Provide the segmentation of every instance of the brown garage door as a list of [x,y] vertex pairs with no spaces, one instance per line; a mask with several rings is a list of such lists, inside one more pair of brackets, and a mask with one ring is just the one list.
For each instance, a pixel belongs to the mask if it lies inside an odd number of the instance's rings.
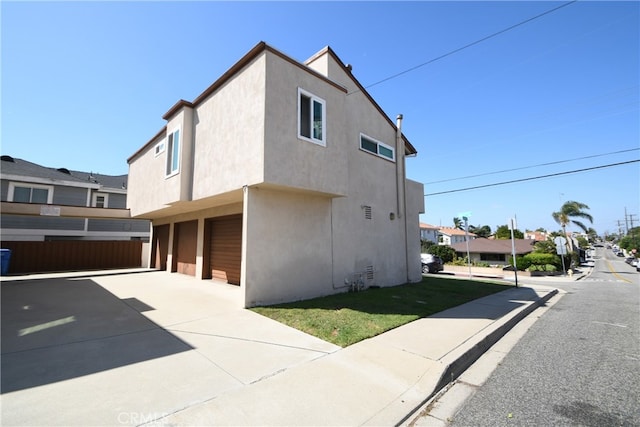
[[211,278],[226,280],[230,284],[240,285],[240,280],[242,238],[242,215],[233,215],[210,219],[208,222],[210,254],[209,262]]
[[162,270],[167,270],[167,259],[169,244],[169,237],[170,227],[168,223],[167,225],[153,226],[153,242],[151,260],[152,258],[153,267]]
[[174,231],[174,264],[172,270],[184,274],[195,276],[196,256],[197,234],[197,220],[185,222],[176,223]]

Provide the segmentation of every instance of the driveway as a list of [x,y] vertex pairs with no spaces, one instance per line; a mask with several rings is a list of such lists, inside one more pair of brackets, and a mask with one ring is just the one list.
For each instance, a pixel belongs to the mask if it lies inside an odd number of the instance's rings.
[[138,425],[215,398],[338,350],[336,346],[241,308],[239,287],[211,281],[201,281],[185,275],[146,271],[137,273],[96,275],[81,277],[48,277],[25,280],[3,279],[1,286],[1,374],[2,425]]

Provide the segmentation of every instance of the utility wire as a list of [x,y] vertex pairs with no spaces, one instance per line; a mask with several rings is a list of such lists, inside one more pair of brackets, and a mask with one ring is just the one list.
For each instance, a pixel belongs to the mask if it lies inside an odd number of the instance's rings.
[[640,159],[593,167],[563,172],[520,179],[495,183],[452,190],[450,190],[439,192],[424,194],[424,196],[432,196],[465,191],[509,184],[540,179],[588,171],[605,168],[623,165],[638,162],[640,162]]
[[[573,0],[571,1],[520,22],[511,26],[472,42],[427,61],[371,84],[365,87],[367,89],[405,74],[432,63],[445,58],[468,48],[483,42],[511,30],[563,8],[577,2],[579,0]],[[348,94],[349,95],[360,91],[357,90]]]
[[525,166],[517,168],[507,169],[497,171],[478,174],[446,179],[444,180],[434,181],[423,183],[426,184],[432,184],[448,182],[484,176],[502,173],[515,171],[533,168],[542,166],[546,166],[593,158],[600,157],[608,155],[624,153],[627,152],[640,150],[640,148],[633,148],[629,149],[606,153],[593,155],[571,159],[562,160],[553,162],[543,163],[535,165]]

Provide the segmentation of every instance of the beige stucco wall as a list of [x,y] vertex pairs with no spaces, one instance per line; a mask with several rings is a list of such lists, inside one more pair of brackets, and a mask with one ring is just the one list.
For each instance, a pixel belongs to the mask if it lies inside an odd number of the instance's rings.
[[153,142],[146,151],[139,154],[129,165],[127,206],[130,210],[133,217],[161,208],[164,205],[165,195],[163,190],[165,185],[165,171],[166,161],[165,152],[155,157],[154,148],[156,144],[166,138],[166,134],[162,133]]
[[263,181],[264,169],[265,83],[265,53],[263,53],[197,107],[195,114],[195,151],[193,199],[196,200],[238,189],[246,185],[253,185]]
[[246,227],[244,231],[246,240],[241,284],[244,288],[245,306],[263,305],[286,301],[298,300],[332,293],[331,266],[331,198],[321,196],[260,188],[250,187],[246,189],[245,206]]
[[[345,99],[343,91],[271,53],[267,57],[267,84],[266,89],[267,99],[265,127],[264,160],[265,182],[277,185],[337,195],[345,195],[347,191],[347,158],[344,152],[346,129],[346,121],[344,117]],[[324,130],[326,139],[326,147],[298,138],[298,87],[324,100],[326,104],[326,126]]]

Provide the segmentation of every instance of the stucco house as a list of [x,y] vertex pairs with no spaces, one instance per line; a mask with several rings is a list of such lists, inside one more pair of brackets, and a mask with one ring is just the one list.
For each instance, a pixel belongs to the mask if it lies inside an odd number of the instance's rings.
[[476,235],[472,233],[467,233],[463,230],[458,229],[453,227],[439,227],[438,232],[438,241],[440,245],[447,245],[451,246],[460,243],[466,242],[467,237],[470,241],[476,238]]
[[425,223],[419,223],[420,231],[420,236],[421,240],[425,240],[430,241],[434,243],[438,243],[439,227],[435,226]]
[[421,280],[419,216],[424,210],[423,185],[405,178],[405,158],[418,152],[401,132],[401,115],[394,124],[329,46],[302,62],[297,61],[261,41],[193,101],[180,100],[164,114],[166,125],[129,158],[129,206],[133,217],[152,220],[152,267],[240,285],[244,307],[309,298],[344,291],[354,279],[367,285],[388,286]]
[[[512,254],[512,241],[509,239],[494,239],[478,238],[469,241],[469,254],[472,262],[486,262],[492,265],[508,265],[510,257]],[[517,256],[525,255],[533,251],[534,245],[536,241],[531,239],[514,239],[515,251]],[[462,258],[467,256],[467,247],[465,242],[450,245],[456,252],[458,257]]]

